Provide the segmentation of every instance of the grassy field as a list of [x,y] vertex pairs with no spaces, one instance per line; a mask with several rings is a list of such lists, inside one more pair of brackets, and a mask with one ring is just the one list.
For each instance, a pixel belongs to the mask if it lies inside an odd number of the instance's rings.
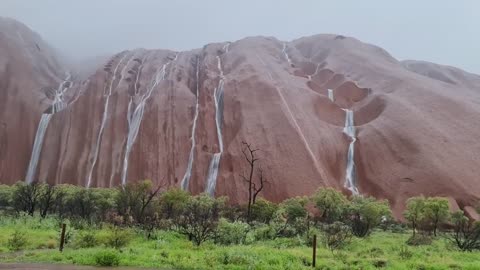
[[[119,265],[167,269],[306,269],[310,269],[312,249],[300,238],[282,238],[266,241],[251,241],[246,245],[221,246],[208,242],[197,248],[182,235],[172,232],[157,231],[155,240],[146,240],[141,231],[129,230],[130,242],[124,247],[117,250],[106,248],[103,243],[111,229],[107,228],[89,229],[87,230],[95,233],[98,243],[96,247],[88,248],[79,248],[75,243],[75,239],[88,229],[70,230],[69,235],[70,243],[67,244],[63,253],[58,252],[59,229],[57,220],[52,218],[44,219],[25,217],[20,218],[0,217],[0,262],[26,262],[87,265],[97,265],[96,256],[105,252],[116,254],[119,259]],[[431,245],[414,247],[406,246],[405,241],[409,238],[409,233],[394,233],[377,231],[365,239],[353,239],[349,245],[341,250],[332,252],[319,244],[316,269],[445,269],[480,269],[480,252],[457,252],[443,237],[438,237]],[[21,251],[11,252],[8,247],[8,241],[16,229],[26,233],[27,243]]]

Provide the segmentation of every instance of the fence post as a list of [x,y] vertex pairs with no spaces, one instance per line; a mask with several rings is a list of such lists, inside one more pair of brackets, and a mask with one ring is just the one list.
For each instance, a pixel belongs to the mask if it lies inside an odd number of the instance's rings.
[[317,240],[317,236],[315,233],[313,236],[313,250],[312,267],[314,267],[315,269],[316,263],[316,256]]
[[64,223],[62,224],[61,235],[60,242],[59,251],[62,252],[63,250],[65,239],[66,224]]

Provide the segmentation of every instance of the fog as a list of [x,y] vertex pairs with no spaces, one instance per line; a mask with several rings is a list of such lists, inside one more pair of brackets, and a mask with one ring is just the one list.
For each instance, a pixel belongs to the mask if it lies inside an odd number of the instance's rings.
[[331,1],[309,0],[244,0],[240,1],[214,0],[195,1],[177,0],[164,1],[158,0],[78,0],[74,1],[56,0],[1,0],[0,5],[0,15],[14,18],[21,21],[39,33],[44,39],[64,53],[77,60],[139,47],[181,50],[197,48],[211,42],[232,41],[248,36],[259,35],[274,36],[282,40],[290,40],[305,36],[321,33],[332,33],[351,36],[384,48],[400,60],[407,59],[425,60],[459,67],[471,72],[480,73],[479,49],[480,45],[479,29],[480,25],[480,1],[472,0],[453,1],[421,0],[388,1],[382,0],[349,0]]

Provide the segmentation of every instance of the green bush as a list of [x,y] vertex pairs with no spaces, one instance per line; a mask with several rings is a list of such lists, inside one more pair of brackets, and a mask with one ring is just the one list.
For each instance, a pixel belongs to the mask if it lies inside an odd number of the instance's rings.
[[322,241],[328,249],[332,250],[331,251],[345,247],[346,245],[350,243],[352,235],[351,230],[348,226],[340,222],[334,222],[334,223],[323,226],[322,231],[323,229]]
[[17,251],[21,250],[25,247],[27,243],[27,239],[24,233],[19,230],[15,230],[14,232],[8,240],[8,242],[7,244],[9,249],[13,251]]
[[109,233],[106,238],[105,244],[109,247],[113,248],[118,249],[125,246],[130,242],[131,236],[130,232],[127,230],[116,227],[114,227]]
[[268,224],[274,217],[275,212],[279,209],[277,205],[262,198],[259,198],[251,207],[251,218],[254,222],[255,221]]
[[423,234],[417,234],[413,236],[412,236],[408,239],[406,243],[409,245],[414,246],[424,245],[428,245],[432,244],[432,240],[430,236]]
[[332,188],[320,188],[311,198],[319,212],[319,216],[318,217],[322,222],[331,223],[335,221],[340,221],[345,212],[348,208],[349,202],[346,196],[339,191]]
[[94,247],[98,245],[98,241],[96,236],[95,233],[87,231],[88,232],[83,232],[81,233],[76,237],[75,246],[79,248],[89,248]]
[[120,261],[120,257],[118,253],[114,250],[102,250],[94,255],[96,265],[101,266],[118,266]]
[[269,225],[260,225],[254,228],[252,232],[254,240],[256,241],[271,240],[276,238],[276,231],[273,224]]
[[218,225],[215,241],[216,243],[224,245],[240,244],[244,244],[246,239],[247,234],[249,230],[249,224],[239,221],[234,222],[230,222],[225,219],[221,219]]

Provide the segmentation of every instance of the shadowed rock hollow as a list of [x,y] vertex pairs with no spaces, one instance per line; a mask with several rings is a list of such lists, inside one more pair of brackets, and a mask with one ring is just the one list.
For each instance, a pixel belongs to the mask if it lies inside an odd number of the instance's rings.
[[[477,138],[480,133],[480,77],[454,68],[416,61],[399,62],[382,49],[349,37],[343,38],[333,35],[319,35],[301,38],[287,43],[269,37],[250,37],[238,41],[208,44],[201,49],[181,52],[137,49],[120,52],[95,69],[84,74],[93,74],[85,79],[71,72],[57,61],[52,50],[38,36],[20,23],[7,19],[0,19],[0,182],[10,184],[26,178],[30,166],[33,181],[107,187],[144,179],[167,183],[171,186],[183,186],[193,193],[205,192],[215,153],[220,153],[214,194],[218,196],[227,194],[233,202],[241,202],[247,199],[247,187],[239,176],[244,166],[240,149],[242,141],[248,141],[261,149],[261,165],[270,182],[262,194],[266,199],[277,201],[293,196],[312,194],[318,187],[331,186],[345,191],[347,156],[350,139],[343,131],[347,109],[353,111],[356,141],[354,145],[356,185],[360,193],[388,199],[398,214],[406,198],[420,194],[448,196],[456,200],[460,207],[471,205],[479,198],[480,148]],[[42,140],[34,145],[43,113],[52,112]],[[32,149],[38,149],[38,163],[32,163]]]

